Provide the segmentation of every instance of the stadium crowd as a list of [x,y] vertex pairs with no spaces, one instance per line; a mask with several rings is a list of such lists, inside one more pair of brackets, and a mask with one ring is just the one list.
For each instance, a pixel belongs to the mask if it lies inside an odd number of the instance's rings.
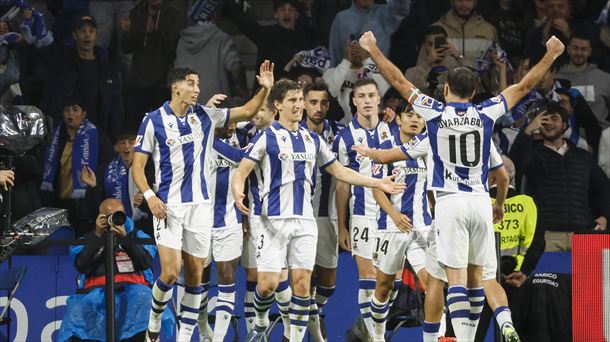
[[[255,225],[276,228],[279,218],[290,219],[280,208],[294,205],[277,196],[277,213],[256,207],[259,180],[283,176],[264,169],[275,163],[265,157],[275,143],[263,132],[281,132],[277,119],[298,105],[303,113],[298,128],[316,133],[320,167],[336,157],[340,165],[376,179],[402,167],[417,171],[423,161],[405,151],[409,161],[385,160],[374,151],[410,143],[415,149],[427,125],[396,79],[389,77],[369,48],[359,42],[365,32],[373,32],[378,49],[421,94],[444,104],[451,72],[464,67],[477,77],[470,103],[481,106],[518,83],[544,59],[551,36],[562,42],[565,49],[518,102],[496,120],[491,133],[498,164],[489,168],[492,199],[505,180],[509,189],[503,202],[504,218],[495,221],[495,230],[501,234],[502,286],[509,300],[488,301],[487,316],[494,314],[509,341],[516,336],[508,307],[515,292],[529,278],[543,251],[570,251],[574,231],[607,230],[610,207],[610,0],[320,0],[226,1],[112,0],[0,0],[0,23],[0,105],[35,105],[50,119],[48,141],[15,159],[13,170],[0,171],[0,185],[12,187],[12,215],[15,220],[43,206],[67,209],[75,237],[101,243],[100,202],[113,197],[132,220],[128,230],[159,238],[154,217],[164,218],[166,207],[195,200],[198,196],[173,185],[158,189],[163,179],[154,150],[176,142],[146,140],[157,128],[153,113],[177,111],[169,105],[186,94],[180,82],[192,82],[197,89],[187,92],[210,111],[210,127],[216,138],[204,157],[214,161],[214,180],[226,174],[226,181],[205,187],[207,174],[197,181],[214,202],[213,227],[236,227],[239,234]],[[375,338],[384,303],[393,302],[399,286],[394,280],[397,265],[379,264],[378,255],[385,248],[376,231],[391,226],[412,235],[410,244],[425,246],[428,233],[418,236],[415,221],[429,228],[434,210],[433,201],[408,212],[391,210],[398,201],[361,179],[358,184],[334,167],[288,170],[298,175],[310,171],[312,214],[318,225],[314,275],[299,273],[310,266],[291,259],[299,256],[298,231],[283,242],[292,248],[277,267],[256,267],[258,244],[253,231],[231,252],[215,246],[217,242],[230,243],[231,235],[212,232],[210,254],[219,266],[219,310],[232,314],[235,303],[235,270],[240,261],[248,276],[245,312],[243,316],[252,332],[267,324],[260,316],[275,299],[283,314],[286,340],[303,338],[290,328],[308,326],[316,342],[324,339],[318,318],[335,290],[338,248],[351,251],[358,268],[362,339]],[[217,313],[214,330],[208,325],[206,277],[183,256],[187,271],[198,270],[198,278],[185,274],[186,292],[198,303],[183,303],[182,325],[199,325],[200,340],[222,341],[229,323]],[[151,319],[160,320],[181,266],[164,264],[165,242],[159,251],[164,269],[157,283],[150,276],[131,279],[153,289]],[[255,74],[249,85],[245,61],[231,35],[221,28],[231,21],[257,48]],[[243,218],[231,195],[233,179],[247,180]],[[272,10],[273,24],[263,25],[250,15],[258,7]],[[156,252],[140,250],[138,268],[148,269]],[[409,256],[409,247],[397,266],[402,270],[405,256],[424,284],[427,277]],[[79,271],[101,273],[98,266],[84,265],[77,252],[75,264]],[[303,104],[289,104],[287,98],[295,91],[303,91]],[[147,338],[155,339],[161,324],[149,325]],[[438,336],[438,327],[428,323],[431,333],[427,342]],[[88,339],[75,330],[62,336]],[[231,211],[234,222],[216,216]],[[491,172],[502,166],[507,175]],[[305,322],[299,312],[311,311]],[[148,183],[157,195],[147,194]],[[291,268],[292,290],[286,267]],[[363,159],[372,160],[365,169]]]

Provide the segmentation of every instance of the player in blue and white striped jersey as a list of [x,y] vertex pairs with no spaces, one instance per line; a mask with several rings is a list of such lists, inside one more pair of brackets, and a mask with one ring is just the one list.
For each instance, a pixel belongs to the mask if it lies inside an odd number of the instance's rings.
[[[313,196],[313,204],[318,230],[318,239],[316,253],[316,260],[314,272],[315,276],[314,286],[311,293],[316,296],[312,301],[308,330],[315,341],[324,341],[320,324],[320,315],[330,296],[334,293],[336,281],[336,272],[338,261],[338,237],[335,192],[335,179],[321,168],[316,170],[315,185]],[[328,147],[332,148],[333,143],[340,130],[346,127],[341,123],[326,119],[329,108],[330,95],[326,84],[312,83],[305,87],[304,91],[305,107],[304,117],[301,122],[301,126],[317,134]]]
[[478,303],[483,291],[481,287],[482,268],[486,261],[488,242],[494,236],[489,221],[503,214],[503,203],[496,202],[492,207],[487,196],[487,182],[492,131],[495,120],[509,110],[539,82],[555,60],[563,53],[564,47],[560,40],[553,36],[546,42],[547,52],[540,62],[536,65],[516,84],[509,87],[499,95],[474,107],[469,101],[473,97],[478,81],[477,76],[468,68],[456,68],[449,72],[444,91],[446,106],[420,93],[381,52],[376,45],[375,36],[369,31],[360,38],[360,45],[368,51],[384,76],[389,81],[426,121],[430,140],[431,155],[428,176],[430,189],[437,190],[437,202],[435,206],[435,225],[439,226],[438,243],[438,260],[445,265],[450,286],[447,295],[453,325],[458,340],[469,340],[478,323],[476,312],[470,303]]
[[404,190],[404,184],[394,184],[391,177],[380,179],[365,176],[340,165],[331,151],[318,135],[298,126],[302,116],[304,101],[302,88],[298,83],[288,80],[281,80],[274,85],[269,98],[279,112],[279,119],[257,137],[235,174],[232,183],[232,190],[239,208],[246,214],[250,211],[240,200],[244,198],[243,190],[246,177],[254,168],[256,164],[260,164],[263,175],[262,212],[265,225],[264,230],[260,232],[258,264],[258,281],[255,298],[256,316],[256,327],[248,334],[247,341],[262,340],[266,326],[268,309],[272,302],[272,295],[278,285],[281,271],[287,261],[291,271],[293,294],[290,306],[290,341],[299,341],[303,339],[308,320],[310,303],[310,284],[311,272],[315,263],[315,253],[318,230],[316,226],[311,197],[314,179],[314,170],[320,166],[336,178],[348,183],[361,186],[374,187],[393,193]]
[[[171,99],[158,109],[146,115],[140,127],[136,141],[132,175],[137,186],[143,194],[154,217],[154,234],[158,247],[161,264],[161,274],[153,287],[153,297],[148,329],[146,335],[147,340],[157,340],[160,329],[160,318],[172,294],[172,285],[179,274],[184,255],[185,279],[185,294],[182,298],[181,306],[183,310],[178,340],[190,340],[198,314],[202,288],[200,284],[204,263],[209,251],[212,222],[208,214],[212,209],[207,183],[210,173],[210,167],[205,161],[211,152],[213,140],[213,129],[234,122],[249,120],[263,103],[273,83],[273,65],[267,61],[262,64],[257,78],[262,88],[257,95],[243,106],[230,109],[219,109],[202,106],[196,103],[199,92],[199,77],[196,72],[188,68],[173,68],[168,74],[168,86],[171,92]],[[144,167],[150,155],[153,160],[156,174],[155,191],[151,189],[144,175]]]
[[[374,292],[376,275],[376,271],[372,263],[372,258],[375,247],[377,224],[377,217],[379,208],[373,197],[372,189],[355,186],[350,187],[338,180],[336,188],[336,197],[338,221],[339,244],[343,249],[351,251],[358,268],[359,282],[358,301],[362,317],[370,335],[372,335],[373,324],[370,314],[370,301]],[[359,154],[350,148],[357,144],[364,144],[373,148],[381,147],[385,142],[391,142],[392,136],[389,126],[384,122],[379,120],[379,110],[380,98],[377,85],[373,79],[362,78],[355,83],[353,100],[357,113],[347,127],[340,132],[334,143],[333,150],[337,155],[338,161],[343,165],[361,174],[378,178],[382,177],[385,173],[385,166],[374,162],[368,158]],[[346,224],[348,201],[348,197],[350,214],[349,226]]]
[[225,128],[216,128],[212,152],[208,161],[211,165],[211,173],[209,179],[209,191],[213,199],[211,246],[205,267],[209,266],[213,259],[216,263],[216,268],[218,272],[218,297],[216,307],[216,317],[213,333],[208,324],[207,311],[209,280],[210,273],[207,269],[202,277],[203,291],[198,320],[200,340],[207,340],[222,341],[225,336],[234,311],[236,291],[235,276],[243,245],[242,215],[235,205],[235,201],[229,187],[231,179],[245,152],[241,149],[247,144],[243,136],[238,137],[235,133],[235,124],[230,124]]

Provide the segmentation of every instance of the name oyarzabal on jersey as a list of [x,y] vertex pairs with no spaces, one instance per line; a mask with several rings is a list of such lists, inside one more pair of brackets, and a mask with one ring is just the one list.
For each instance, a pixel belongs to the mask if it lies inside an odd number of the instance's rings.
[[334,155],[318,135],[299,126],[296,131],[289,131],[276,121],[270,126],[254,138],[253,145],[247,153],[245,157],[259,164],[263,183],[261,196],[262,202],[262,214],[271,218],[299,218],[314,219],[314,215],[311,196],[313,191],[315,170],[319,166],[323,168],[331,164],[336,160]]
[[147,114],[140,126],[134,150],[151,156],[155,167],[155,190],[160,199],[165,203],[173,205],[178,204],[193,204],[202,203],[210,200],[207,181],[211,172],[211,166],[204,161],[209,157],[212,149],[214,128],[226,125],[229,119],[229,110],[206,107],[199,105],[189,107],[187,114],[183,117],[176,116],[166,101],[160,108]]
[[490,99],[478,105],[473,105],[469,103],[449,103],[445,105],[423,94],[419,94],[413,104],[414,111],[420,115],[427,121],[428,135],[431,153],[428,158],[429,164],[428,181],[429,189],[438,191],[480,194],[488,192],[487,180],[490,168],[489,163],[492,133],[495,120],[507,112],[507,103],[502,95]]

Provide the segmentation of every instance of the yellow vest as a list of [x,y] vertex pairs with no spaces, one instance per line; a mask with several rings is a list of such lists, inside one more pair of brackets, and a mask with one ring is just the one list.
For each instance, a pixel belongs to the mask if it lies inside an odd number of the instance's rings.
[[[504,216],[502,220],[494,225],[494,231],[501,233],[501,242],[500,247],[502,256],[508,255],[513,256],[517,259],[517,265],[514,271],[519,271],[526,253],[533,240],[535,232],[537,220],[537,208],[533,200],[530,196],[521,194],[506,199],[504,206]],[[492,199],[492,204],[496,200]]]

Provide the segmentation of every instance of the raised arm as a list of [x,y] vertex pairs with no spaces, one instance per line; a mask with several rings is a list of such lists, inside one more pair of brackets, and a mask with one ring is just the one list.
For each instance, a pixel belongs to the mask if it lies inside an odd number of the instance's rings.
[[267,60],[260,65],[259,75],[256,76],[258,82],[261,88],[257,94],[250,100],[242,106],[233,108],[230,109],[230,114],[229,123],[232,123],[244,121],[248,121],[256,115],[266,100],[270,90],[274,83],[274,78],[273,74],[274,68],[274,64]]
[[564,51],[564,44],[559,39],[553,36],[546,42],[547,51],[541,60],[522,78],[520,82],[509,87],[502,92],[509,110],[521,100],[544,76],[553,63]]
[[416,90],[415,86],[405,78],[402,72],[389,60],[382,53],[377,46],[375,37],[371,31],[368,31],[362,35],[359,41],[360,46],[368,52],[369,52],[371,58],[375,63],[383,76],[404,98],[410,102],[414,100],[413,92]]

